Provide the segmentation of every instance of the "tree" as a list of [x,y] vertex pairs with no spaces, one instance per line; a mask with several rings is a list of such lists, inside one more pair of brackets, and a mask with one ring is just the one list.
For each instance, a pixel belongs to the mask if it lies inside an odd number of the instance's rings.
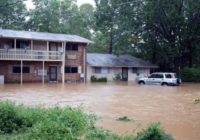
[[23,29],[27,13],[27,10],[24,3],[24,0],[1,0],[0,3],[0,26],[1,28],[10,29]]
[[[171,70],[179,71],[182,68],[186,66],[192,66],[192,60],[193,52],[197,43],[199,39],[199,20],[200,22],[198,8],[195,6],[200,4],[200,1],[184,0],[146,0],[146,2],[143,10],[144,12],[143,16],[144,18],[144,28],[143,33],[145,34],[147,33],[154,34],[153,36],[156,40],[156,44],[152,45],[161,47],[159,48],[164,48],[163,50],[167,56],[163,63],[168,65]],[[148,46],[153,43],[146,42]],[[148,36],[150,37],[146,40],[150,40],[152,36]]]
[[91,38],[91,35],[90,30],[92,29],[94,20],[94,10],[92,6],[88,4],[83,5],[79,8],[76,4],[76,0],[33,0],[34,6],[35,4],[35,9],[31,10],[30,13],[30,18],[28,23],[27,28],[36,31],[52,32],[59,33],[75,34],[80,35],[87,38]]
[[95,0],[96,6],[97,7],[96,12],[96,20],[97,26],[99,30],[100,31],[107,37],[109,45],[108,53],[112,54],[113,52],[113,48],[115,40],[115,34],[117,26],[116,21],[116,10],[113,4],[114,4],[114,1],[112,0]]

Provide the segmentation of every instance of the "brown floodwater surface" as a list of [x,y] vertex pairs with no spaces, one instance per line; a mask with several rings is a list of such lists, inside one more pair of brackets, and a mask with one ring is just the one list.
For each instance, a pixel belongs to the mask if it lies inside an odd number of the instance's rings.
[[[55,105],[64,106],[82,106],[86,112],[94,113],[100,117],[96,125],[105,129],[111,130],[115,133],[122,135],[129,134],[135,134],[142,129],[147,127],[150,122],[160,122],[162,127],[166,132],[171,134],[176,140],[200,140],[200,104],[193,104],[195,98],[200,98],[200,84],[183,84],[178,87],[167,87],[147,85],[149,86],[141,86],[134,83],[119,83],[97,84],[92,84],[88,83],[89,84],[25,84],[21,85],[15,84],[10,84],[0,85],[0,100],[11,100],[21,104],[29,105],[33,106],[38,105],[51,106]],[[116,121],[116,118],[126,116],[132,120],[131,122],[122,122]]]

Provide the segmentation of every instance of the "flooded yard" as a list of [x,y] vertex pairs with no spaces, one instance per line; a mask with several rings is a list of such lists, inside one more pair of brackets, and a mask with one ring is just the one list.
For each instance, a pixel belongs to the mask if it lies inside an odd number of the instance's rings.
[[[77,106],[82,106],[85,111],[97,114],[99,118],[97,125],[104,128],[119,134],[133,134],[146,127],[150,122],[160,122],[162,127],[167,131],[165,132],[172,134],[176,140],[200,140],[200,104],[193,104],[195,98],[200,98],[200,84],[184,84],[178,87],[145,86],[140,86],[134,83],[119,83],[97,84],[87,84],[37,84],[22,84],[24,85],[12,84],[0,85],[0,100],[10,100],[32,106],[39,105],[51,106],[54,105],[65,106],[67,105],[76,107]],[[132,120],[131,122],[122,122],[116,121],[116,118],[126,116]]]

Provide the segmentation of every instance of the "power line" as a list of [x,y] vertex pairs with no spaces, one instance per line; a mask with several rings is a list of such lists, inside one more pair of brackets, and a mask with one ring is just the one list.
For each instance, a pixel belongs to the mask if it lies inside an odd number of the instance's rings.
[[141,0],[133,0],[135,1],[124,2],[117,4],[113,4],[116,5],[120,5],[118,6],[123,5],[130,4],[140,2],[144,2]]

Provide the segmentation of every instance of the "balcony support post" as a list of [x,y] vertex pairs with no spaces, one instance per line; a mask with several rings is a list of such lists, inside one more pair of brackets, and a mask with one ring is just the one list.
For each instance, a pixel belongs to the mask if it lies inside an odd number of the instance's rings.
[[21,59],[21,84],[23,84],[23,61]]
[[33,59],[33,40],[31,40],[31,59]]
[[84,51],[83,59],[84,59],[83,65],[83,69],[84,79],[84,83],[86,83],[86,63],[87,57],[86,52],[86,48],[85,46],[83,51]]
[[16,59],[16,39],[14,39],[14,49],[15,51],[14,56]]
[[14,50],[16,50],[16,39],[14,39]]
[[45,74],[44,76],[45,72],[45,65],[44,64],[45,64],[43,60],[43,69],[42,72],[43,70],[42,77],[42,81],[43,85],[45,81]]
[[[47,41],[47,53],[48,51],[49,52],[49,41]],[[47,55],[46,57],[48,57],[45,59],[49,60],[50,58],[50,57],[48,52]]]
[[66,42],[62,42],[63,53],[62,56],[63,54],[62,63],[62,82],[64,85],[65,81],[65,46]]

